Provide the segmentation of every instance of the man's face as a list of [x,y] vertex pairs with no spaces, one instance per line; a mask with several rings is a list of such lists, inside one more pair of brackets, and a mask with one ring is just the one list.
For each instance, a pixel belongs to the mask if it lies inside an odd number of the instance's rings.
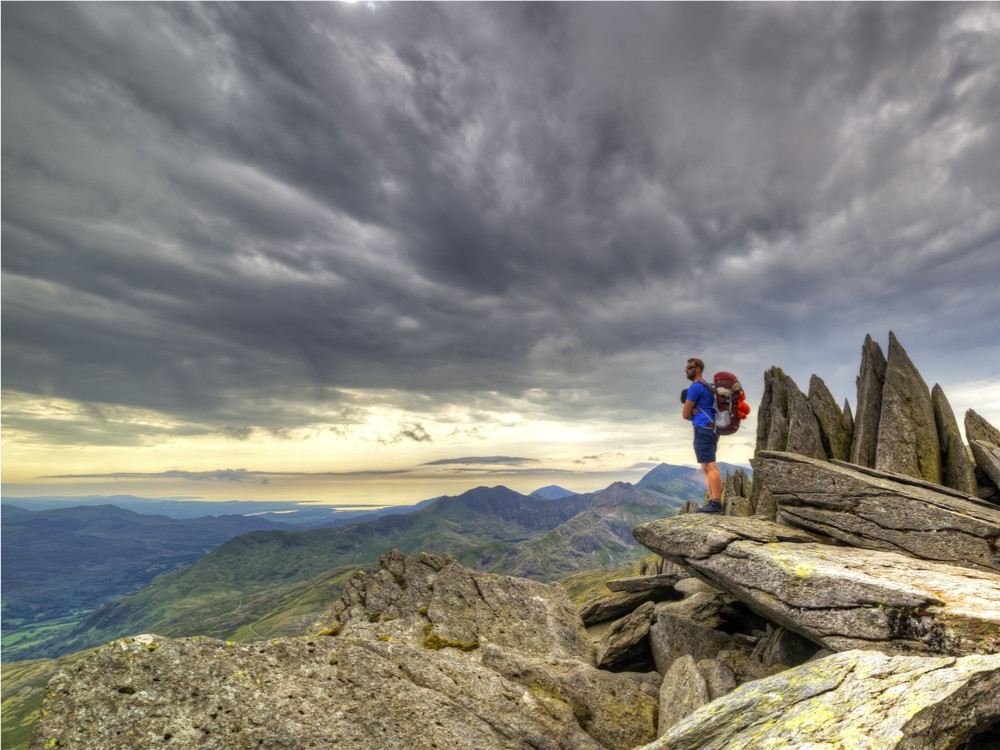
[[687,379],[692,382],[696,381],[700,374],[700,371],[697,366],[687,363],[685,370]]

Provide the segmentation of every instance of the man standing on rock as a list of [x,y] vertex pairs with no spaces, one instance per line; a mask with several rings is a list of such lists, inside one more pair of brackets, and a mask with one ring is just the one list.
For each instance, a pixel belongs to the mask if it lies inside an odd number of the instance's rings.
[[694,447],[696,458],[704,474],[708,491],[709,502],[702,508],[697,512],[722,513],[722,480],[716,461],[718,435],[714,426],[716,396],[704,383],[702,376],[704,368],[704,362],[696,357],[687,360],[685,371],[687,379],[693,383],[687,390],[681,417],[694,423]]

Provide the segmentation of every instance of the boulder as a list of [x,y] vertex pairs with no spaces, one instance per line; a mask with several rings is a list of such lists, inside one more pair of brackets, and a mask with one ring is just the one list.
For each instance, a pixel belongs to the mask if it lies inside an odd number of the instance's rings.
[[677,659],[686,655],[692,656],[697,660],[716,658],[721,651],[739,650],[739,645],[732,637],[714,628],[666,611],[660,611],[649,630],[649,640],[654,662],[658,673],[665,675]]
[[692,656],[685,655],[674,661],[664,677],[660,690],[660,709],[658,727],[658,733],[662,734],[681,720],[711,701],[707,680],[700,672]]
[[451,559],[425,554],[415,559],[394,549],[380,558],[380,569],[370,576],[360,572],[349,582],[342,596],[308,632],[316,634],[325,633],[368,640],[389,639],[419,647],[473,649],[484,643],[523,649],[525,653],[562,658],[592,659],[591,647],[576,609],[561,586],[518,578],[473,572]]
[[893,333],[890,332],[889,354],[886,367],[874,468],[915,477],[936,484],[942,484],[941,449],[930,392],[926,384]]
[[635,592],[622,592],[599,599],[582,605],[578,610],[578,614],[586,627],[616,620],[628,614],[642,604],[653,599],[658,591],[652,589]]
[[969,409],[966,413],[964,423],[967,439],[970,443],[974,441],[984,441],[996,445],[1000,445],[1000,430],[995,427],[973,410]]
[[818,458],[825,458],[820,429],[806,396],[801,392],[792,379],[779,369],[773,367],[764,374],[764,391],[761,402],[756,443],[756,450],[773,450],[793,452]]
[[656,605],[652,602],[646,602],[624,617],[615,621],[603,635],[598,645],[597,666],[605,668],[615,668],[633,663],[637,658],[636,652],[645,649],[650,628]]
[[958,655],[1000,652],[1000,574],[914,559],[894,553],[817,544],[789,534],[786,541],[776,541],[784,535],[781,525],[757,519],[679,517],[640,525],[635,531],[638,541],[664,557],[683,555],[688,566],[768,620],[788,628],[835,652],[863,647],[890,653],[924,653]]
[[951,489],[900,476],[840,463],[818,461],[797,455],[765,452],[753,459],[756,480],[769,491],[778,508],[778,518],[788,524],[856,547],[897,551],[925,559],[945,562],[985,570],[1000,571],[1000,508]]
[[674,585],[687,574],[679,573],[632,577],[613,580],[605,584],[608,589],[615,592],[628,592],[632,593],[668,589],[673,589]]
[[986,479],[996,488],[1000,488],[1000,445],[980,440],[976,440],[971,443],[970,447],[978,467]]
[[705,659],[697,662],[698,671],[705,680],[708,690],[710,700],[714,700],[728,694],[737,687],[736,677],[732,669],[716,659]]
[[972,496],[977,495],[977,485],[974,468],[969,452],[964,443],[953,411],[948,400],[939,384],[935,384],[931,394],[933,410],[941,449],[942,471],[942,484]]
[[854,650],[836,654],[743,686],[700,709],[667,730],[659,739],[636,750],[744,750],[748,748],[864,748],[868,750],[951,750],[973,738],[968,747],[988,748],[996,745],[974,744],[978,732],[992,733],[990,726],[1000,720],[1000,655],[953,657],[890,656],[877,652]]
[[738,469],[732,472],[727,471],[723,483],[723,496],[726,515],[747,516],[752,515],[751,494],[752,483],[744,470]]
[[878,441],[878,433],[882,407],[882,392],[885,379],[886,359],[878,343],[873,341],[870,335],[866,335],[862,350],[860,372],[857,381],[857,412],[855,416],[850,463],[874,468]]
[[852,438],[852,431],[847,419],[822,379],[814,373],[810,380],[808,400],[819,427],[821,440],[826,457],[846,461],[850,459]]

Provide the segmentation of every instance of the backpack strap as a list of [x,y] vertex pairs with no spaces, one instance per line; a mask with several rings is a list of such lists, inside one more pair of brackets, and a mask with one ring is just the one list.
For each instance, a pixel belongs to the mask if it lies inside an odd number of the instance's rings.
[[718,414],[717,393],[714,384],[707,381],[700,377],[696,382],[700,383],[709,390],[713,397],[712,402],[712,412],[711,421],[712,423],[709,429],[716,430],[716,421]]

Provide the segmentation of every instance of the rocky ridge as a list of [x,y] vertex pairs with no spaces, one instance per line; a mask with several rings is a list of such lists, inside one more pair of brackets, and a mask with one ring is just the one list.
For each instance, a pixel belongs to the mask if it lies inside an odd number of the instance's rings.
[[202,638],[170,639],[146,635],[116,641],[54,678],[31,747],[121,748],[130,747],[641,748],[645,750],[770,747],[986,749],[1000,746],[1000,476],[1000,432],[972,411],[965,416],[966,446],[940,387],[929,390],[892,333],[888,359],[869,336],[863,347],[856,416],[838,407],[818,376],[806,396],[776,367],[766,373],[752,484],[742,471],[726,476],[724,516],[686,514],[637,526],[632,534],[653,553],[638,576],[613,582],[606,597],[576,608],[560,586],[470,570],[449,557],[388,552],[375,572],[358,574],[316,625],[299,637],[237,644]]

